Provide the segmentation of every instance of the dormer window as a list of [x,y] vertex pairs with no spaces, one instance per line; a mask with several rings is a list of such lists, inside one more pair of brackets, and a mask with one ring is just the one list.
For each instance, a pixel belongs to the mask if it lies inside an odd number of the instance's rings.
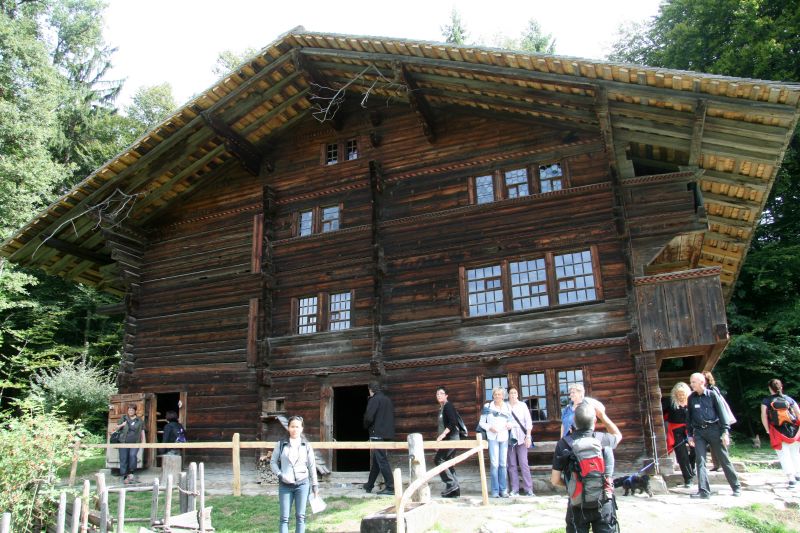
[[343,162],[355,160],[360,157],[358,140],[355,137],[350,139],[340,140],[323,145],[322,160],[326,166],[338,164]]

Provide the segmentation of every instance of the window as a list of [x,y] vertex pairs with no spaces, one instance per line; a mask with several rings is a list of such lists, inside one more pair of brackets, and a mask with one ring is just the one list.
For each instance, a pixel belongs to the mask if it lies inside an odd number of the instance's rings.
[[333,331],[349,329],[350,325],[351,295],[350,291],[331,295],[329,306],[329,330]]
[[332,165],[338,163],[338,156],[339,148],[338,143],[326,144],[326,150],[325,161],[326,165]]
[[497,200],[518,198],[537,193],[547,193],[561,190],[568,186],[565,168],[561,162],[549,162],[547,163],[539,163],[518,168],[503,170],[496,170],[491,173],[470,178],[470,199],[472,203],[479,205],[493,202]]
[[494,189],[494,177],[491,175],[487,175],[483,176],[475,177],[476,203],[481,204],[493,202],[495,200]]
[[317,331],[318,297],[299,298],[298,302],[297,323],[298,324],[297,331],[300,334],[313,333]]
[[330,232],[340,229],[341,225],[341,218],[342,204],[330,206],[318,207],[301,211],[296,216],[294,235],[298,236],[306,236],[314,234]]
[[503,304],[503,292],[501,286],[501,267],[498,265],[467,270],[468,293],[469,303],[469,316],[476,316],[500,313],[504,311]]
[[304,236],[312,234],[313,230],[313,210],[308,210],[306,211],[302,211],[299,216],[299,227],[298,236]]
[[505,172],[505,185],[507,194],[507,198],[516,198],[530,195],[528,183],[528,174],[526,169],[522,168]]
[[358,145],[356,139],[351,139],[346,142],[346,152],[347,160],[353,160],[358,158]]
[[351,291],[330,294],[325,293],[293,299],[292,303],[293,309],[293,331],[298,334],[306,334],[324,331],[340,331],[350,329],[352,325],[352,318],[351,314],[353,295]]
[[542,373],[524,374],[520,375],[520,401],[523,401],[528,406],[533,421],[542,421],[547,420],[547,405],[546,382],[546,374]]
[[539,179],[540,191],[544,193],[560,190],[563,188],[563,172],[560,163],[551,163],[553,164],[541,165],[539,167]]
[[461,268],[464,316],[481,316],[513,311],[520,311],[593,301],[601,298],[596,260],[592,249],[560,254],[546,253],[541,256],[517,261],[503,260],[499,264],[485,265],[473,268]]
[[559,405],[562,409],[567,406],[570,402],[568,391],[570,385],[577,384],[584,385],[583,372],[581,369],[575,369],[573,370],[567,370],[559,371],[557,375],[558,383],[558,397]]
[[500,387],[504,389],[508,389],[508,378],[505,376],[501,376],[497,377],[490,377],[484,379],[484,402],[488,402],[493,400],[492,394],[493,388]]
[[335,206],[327,207],[322,208],[322,219],[321,232],[330,232],[339,229],[339,205]]
[[563,304],[596,300],[596,293],[591,251],[587,250],[581,252],[564,254],[555,256],[556,279],[558,286],[558,303]]

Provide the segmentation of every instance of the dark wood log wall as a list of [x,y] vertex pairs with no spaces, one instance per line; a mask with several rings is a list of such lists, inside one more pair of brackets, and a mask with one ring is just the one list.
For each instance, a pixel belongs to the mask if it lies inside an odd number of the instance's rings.
[[[196,440],[228,439],[234,431],[251,440],[267,432],[261,425],[262,401],[282,398],[287,412],[304,416],[308,435],[325,438],[331,389],[382,378],[396,404],[398,439],[413,431],[432,436],[436,423],[435,388],[444,384],[470,427],[476,423],[484,377],[507,376],[515,383],[521,373],[545,372],[552,381],[559,370],[583,369],[588,393],[604,402],[626,437],[621,449],[621,460],[636,461],[646,454],[643,407],[634,381],[637,375],[628,340],[631,329],[625,238],[617,230],[609,165],[599,131],[593,134],[457,113],[436,116],[437,143],[429,144],[409,107],[392,104],[372,113],[356,109],[346,114],[340,131],[309,117],[273,145],[274,170],[256,178],[235,167],[196,193],[159,222],[145,252],[133,352],[134,372],[126,390],[153,392],[189,391],[187,425]],[[547,252],[560,253],[590,249],[596,254],[601,299],[583,304],[484,317],[464,316],[459,269]],[[469,180],[476,175],[558,161],[566,169],[567,189],[478,206],[470,202]],[[352,290],[352,325],[345,331],[295,335],[292,323],[293,299]],[[341,205],[341,230],[302,237],[295,236],[299,211]],[[535,424],[535,440],[554,440],[559,436],[560,416],[556,390],[548,390],[548,421]],[[325,144],[357,139],[359,158],[325,166]]]

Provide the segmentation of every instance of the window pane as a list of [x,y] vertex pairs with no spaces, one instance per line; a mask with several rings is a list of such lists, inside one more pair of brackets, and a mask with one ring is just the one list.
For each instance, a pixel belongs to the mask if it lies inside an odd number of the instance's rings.
[[298,310],[297,314],[298,320],[298,334],[312,333],[317,331],[317,297],[310,297],[308,298],[302,298],[298,300]]
[[326,207],[322,209],[322,223],[321,232],[327,232],[339,229],[339,217],[340,213],[339,206],[332,206],[330,207]]
[[496,377],[484,378],[484,401],[492,401],[492,392],[495,387],[501,387],[504,389],[508,389],[508,382],[506,376],[500,376]]
[[570,402],[568,393],[568,389],[570,385],[578,383],[585,387],[583,377],[582,370],[578,369],[573,370],[558,371],[559,404],[562,409],[567,406]]
[[524,169],[517,169],[505,172],[505,183],[508,194],[508,198],[515,198],[529,195],[529,193],[527,170],[523,168]]
[[500,265],[497,266],[473,269],[467,270],[467,280],[475,280],[468,283],[469,310],[469,316],[475,316],[486,315],[500,313],[504,311],[503,299],[503,292],[501,287],[500,272]]
[[489,203],[494,201],[494,184],[492,175],[487,175],[485,176],[480,176],[475,178],[476,196],[477,204]]
[[347,160],[353,160],[358,158],[358,148],[356,139],[352,139],[347,141],[346,146],[346,154]]
[[532,421],[542,421],[547,420],[547,401],[545,373],[535,373],[533,374],[524,374],[520,376],[521,391],[520,392],[520,401],[525,402],[531,413]]
[[540,165],[539,170],[540,188],[541,192],[550,192],[560,190],[563,188],[563,172],[560,163],[554,163],[547,165]]
[[313,210],[308,210],[300,213],[299,235],[302,236],[311,235],[313,228]]
[[326,164],[330,165],[338,163],[338,144],[335,143],[331,144],[326,144]]
[[329,315],[330,318],[329,329],[331,331],[350,329],[351,295],[350,291],[345,293],[333,294],[330,296]]
[[512,290],[512,304],[513,310],[524,310],[549,306],[549,298],[547,292],[546,268],[544,257],[539,259],[510,263]]
[[555,256],[556,272],[556,278],[558,289],[558,303],[561,304],[591,301],[597,298],[592,260],[590,250],[560,255]]

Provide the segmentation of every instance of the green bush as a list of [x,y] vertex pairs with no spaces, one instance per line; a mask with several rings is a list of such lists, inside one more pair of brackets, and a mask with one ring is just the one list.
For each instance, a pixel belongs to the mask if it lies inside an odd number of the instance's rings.
[[19,404],[21,414],[14,416],[0,412],[0,512],[11,512],[14,531],[23,532],[32,531],[35,524],[43,522],[52,510],[51,502],[57,499],[55,484],[57,480],[56,473],[58,467],[70,462],[72,450],[71,444],[78,435],[78,426],[61,418],[58,413],[47,409],[39,400],[31,399]]
[[31,386],[31,396],[40,398],[50,410],[57,408],[72,422],[82,420],[91,431],[104,430],[109,397],[117,392],[112,376],[106,372],[83,362],[76,364],[67,363],[55,369],[44,369],[33,375]]

